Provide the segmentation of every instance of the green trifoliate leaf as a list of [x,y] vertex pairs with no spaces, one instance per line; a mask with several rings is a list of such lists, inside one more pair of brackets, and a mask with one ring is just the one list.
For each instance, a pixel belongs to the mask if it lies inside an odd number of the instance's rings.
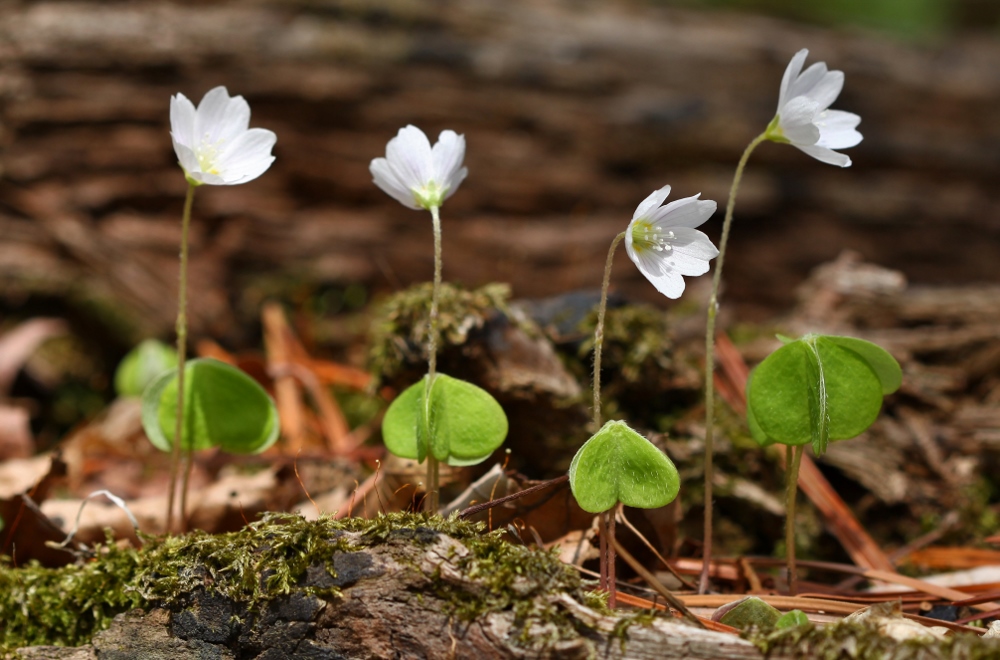
[[[280,432],[278,414],[274,402],[259,384],[239,369],[214,359],[198,359],[187,362],[185,371],[184,404],[184,428],[182,432],[182,448],[203,449],[216,447],[228,452],[250,454],[262,452],[275,442]],[[177,368],[152,381],[142,396],[142,423],[148,437],[155,446],[165,452],[171,451],[175,431],[177,402]]]
[[776,350],[758,366],[747,386],[748,424],[755,441],[765,446],[774,442],[789,445],[811,444],[817,456],[824,453],[829,442],[856,437],[872,424],[880,411],[883,395],[896,390],[901,382],[901,370],[892,356],[876,345],[860,339],[817,335],[807,335]]
[[425,405],[427,376],[405,390],[391,404],[383,420],[382,430],[385,445],[394,455],[423,462],[429,452],[439,461],[455,466],[475,465],[486,459],[503,443],[508,431],[508,422],[502,407],[488,392],[470,383],[439,373],[435,378]]
[[678,472],[668,457],[645,438],[620,421],[609,421],[585,443],[573,458],[569,471],[569,479],[573,494],[581,508],[592,513],[607,511],[619,503],[638,508],[656,508],[666,505],[677,496],[680,484]]
[[123,358],[116,371],[114,381],[115,389],[118,395],[124,397],[140,397],[149,383],[167,371],[176,369],[178,360],[176,351],[160,341],[149,339],[143,341],[134,348]]

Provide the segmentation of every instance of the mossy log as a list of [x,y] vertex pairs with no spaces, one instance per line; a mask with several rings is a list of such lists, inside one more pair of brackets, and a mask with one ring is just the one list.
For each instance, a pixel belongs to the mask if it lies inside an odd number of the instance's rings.
[[[371,521],[356,520],[307,522],[295,516],[276,516],[232,535],[199,535],[152,541],[141,551],[112,550],[75,570],[81,573],[108,575],[100,592],[91,580],[46,581],[49,569],[4,570],[0,578],[32,613],[24,618],[3,610],[8,645],[19,630],[26,639],[43,640],[47,622],[67,641],[75,607],[83,610],[120,589],[140,605],[104,619],[110,626],[98,632],[72,628],[87,644],[75,647],[37,646],[17,651],[25,658],[317,658],[760,658],[760,652],[749,642],[734,636],[708,631],[661,616],[606,611],[603,598],[589,591],[576,572],[550,553],[506,542],[496,533],[485,533],[475,524],[398,513]],[[62,607],[46,605],[38,585],[53,587],[72,583],[89,584],[90,594],[50,594]]]

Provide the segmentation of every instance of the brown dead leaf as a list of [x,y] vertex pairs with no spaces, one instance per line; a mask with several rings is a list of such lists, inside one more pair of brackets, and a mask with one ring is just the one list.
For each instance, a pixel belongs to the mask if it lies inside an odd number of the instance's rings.
[[15,377],[28,359],[41,344],[52,337],[65,334],[67,330],[65,324],[60,319],[44,318],[37,318],[23,322],[0,336],[0,395],[8,392]]
[[47,499],[53,487],[66,477],[66,466],[58,454],[9,461],[0,466],[1,478],[5,484],[0,501],[0,515],[5,523],[0,535],[0,554],[6,554],[12,557],[15,564],[19,565],[33,559],[38,560],[44,566],[57,567],[72,562],[75,556],[63,550],[50,548],[45,543],[49,541],[58,542],[64,541],[65,533],[38,509],[38,505]]

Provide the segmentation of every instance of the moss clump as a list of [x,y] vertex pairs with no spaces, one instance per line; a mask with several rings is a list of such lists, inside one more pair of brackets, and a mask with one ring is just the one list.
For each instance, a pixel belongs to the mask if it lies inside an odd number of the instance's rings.
[[[334,587],[321,592],[299,586],[309,566],[322,565],[335,578],[332,562],[334,554],[377,545],[402,532],[413,542],[432,541],[439,532],[463,541],[478,538],[482,530],[479,524],[418,514],[389,514],[370,520],[357,519],[308,521],[294,514],[271,514],[237,532],[213,535],[202,532],[148,539],[142,549],[118,548],[111,543],[98,548],[93,559],[55,569],[32,564],[14,569],[6,561],[0,568],[0,651],[41,644],[75,646],[89,642],[94,633],[107,627],[116,614],[140,607],[178,601],[202,588],[253,608],[298,589],[319,596],[335,596]],[[360,533],[347,538],[346,532]]]
[[[397,374],[404,365],[426,362],[428,319],[432,290],[432,283],[422,283],[394,294],[381,305],[373,325],[369,364],[377,384]],[[468,339],[471,331],[482,328],[488,319],[498,312],[510,318],[514,318],[508,306],[510,288],[508,284],[492,283],[475,290],[468,290],[443,282],[440,292],[438,324],[442,347],[463,345]]]
[[463,544],[470,551],[467,555],[452,559],[468,582],[459,585],[439,579],[434,588],[435,595],[445,602],[445,612],[463,621],[471,621],[494,612],[513,611],[515,631],[520,631],[513,640],[517,643],[546,649],[559,641],[579,637],[579,622],[551,601],[550,595],[563,592],[582,604],[603,614],[610,614],[607,605],[607,594],[588,590],[578,573],[559,559],[556,552],[530,548],[504,541],[504,531],[498,531],[466,539]]
[[[602,395],[605,418],[626,417],[648,428],[661,428],[672,423],[677,415],[685,414],[699,400],[702,378],[696,359],[674,341],[671,316],[653,306],[630,304],[606,310],[602,356]],[[581,381],[588,382],[592,365],[593,345],[597,316],[596,310],[585,317],[577,327],[586,339],[579,345],[570,367]]]
[[944,640],[928,638],[900,641],[880,633],[876,624],[867,622],[841,622],[825,626],[805,625],[773,631],[752,630],[744,635],[767,656],[815,658],[819,660],[832,660],[846,657],[855,658],[876,658],[884,660],[933,660],[953,658],[962,658],[966,660],[985,660],[1000,657],[1000,639],[985,639],[973,634],[957,634]]
[[0,652],[13,650],[18,647],[44,644],[74,646],[88,641],[94,632],[106,628],[118,613],[140,606],[145,602],[141,595],[130,589],[140,564],[140,555],[133,549],[120,549],[111,544],[100,549],[97,559],[81,565],[72,565],[53,569],[41,567],[35,563],[16,569],[8,566],[6,560],[0,568]]

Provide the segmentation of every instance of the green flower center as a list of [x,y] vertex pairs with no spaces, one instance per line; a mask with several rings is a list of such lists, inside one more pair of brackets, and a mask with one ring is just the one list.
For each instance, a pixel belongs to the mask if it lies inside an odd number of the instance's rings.
[[440,186],[432,180],[420,187],[412,189],[415,200],[419,206],[428,210],[434,207],[440,208],[443,203],[448,188]]
[[635,222],[632,227],[631,233],[633,249],[638,252],[649,251],[668,253],[673,249],[671,242],[676,237],[674,232],[656,227],[649,221],[644,219]]

